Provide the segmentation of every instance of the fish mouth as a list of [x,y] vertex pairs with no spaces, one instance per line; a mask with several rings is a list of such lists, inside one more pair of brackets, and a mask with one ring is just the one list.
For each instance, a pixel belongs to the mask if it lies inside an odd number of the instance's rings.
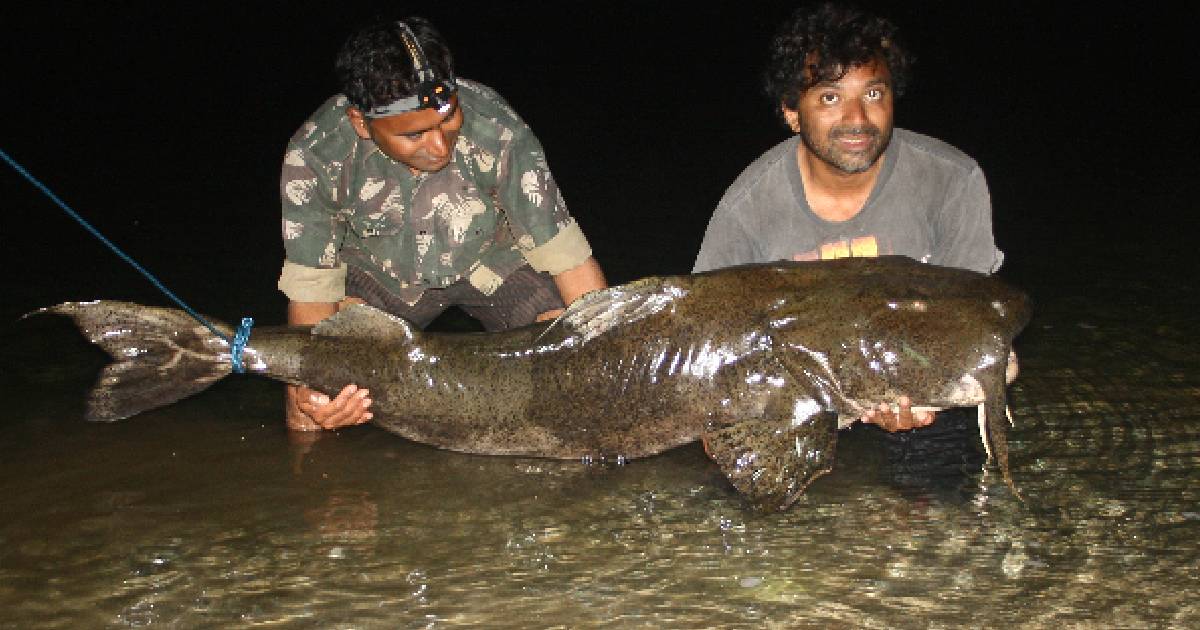
[[947,403],[946,406],[959,407],[966,407],[981,404],[985,401],[986,395],[983,386],[973,374],[964,374],[946,393],[943,400]]
[[[984,403],[987,397],[981,382],[973,374],[965,374],[940,392],[928,397],[910,392],[904,392],[915,402],[909,407],[913,413],[936,413],[948,408],[965,407],[975,407]],[[839,428],[846,428],[864,416],[868,409],[874,409],[880,404],[880,400],[862,400],[850,399],[850,411],[839,416]],[[1015,352],[1010,351],[1005,371],[1005,381],[1009,385],[1014,381],[1019,371]],[[893,413],[899,413],[898,405],[890,404]]]

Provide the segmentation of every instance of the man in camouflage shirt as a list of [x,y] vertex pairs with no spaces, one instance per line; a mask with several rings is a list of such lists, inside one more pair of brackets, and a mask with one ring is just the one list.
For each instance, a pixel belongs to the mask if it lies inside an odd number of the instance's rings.
[[[606,286],[604,277],[580,228],[569,213],[548,168],[541,145],[528,127],[497,93],[483,85],[454,77],[451,54],[437,31],[424,19],[410,18],[400,22],[378,22],[350,36],[338,56],[337,67],[344,93],[327,100],[289,141],[282,171],[283,236],[286,256],[278,286],[289,298],[288,322],[310,325],[332,315],[346,302],[364,302],[403,317],[423,328],[449,306],[458,305],[493,331],[552,317],[581,294]],[[288,387],[287,418],[289,429],[312,430],[357,424],[371,419],[369,392],[350,385],[333,398],[299,387]]]

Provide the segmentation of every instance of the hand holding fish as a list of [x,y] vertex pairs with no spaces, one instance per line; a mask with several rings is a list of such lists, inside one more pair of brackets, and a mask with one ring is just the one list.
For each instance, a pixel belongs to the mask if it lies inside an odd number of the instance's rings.
[[876,409],[870,409],[866,411],[862,419],[865,422],[875,424],[889,432],[907,431],[916,428],[929,426],[934,420],[934,412],[926,410],[914,412],[911,408],[911,400],[906,396],[902,396],[898,399],[896,409],[886,403],[880,403]]
[[367,389],[360,389],[353,383],[343,388],[339,394],[331,400],[327,395],[304,387],[287,386],[286,421],[289,429],[296,431],[315,431],[325,429],[333,429],[366,423],[372,419],[373,415],[368,409],[372,402]]
[[[372,419],[373,415],[367,410],[371,403],[368,389],[359,389],[354,383],[343,387],[336,397],[331,398],[322,392],[290,384],[286,389],[285,418],[289,429],[295,431],[312,431],[335,429],[364,423]],[[332,316],[349,305],[364,303],[360,298],[348,297],[338,303],[306,303],[290,302],[288,308],[288,325],[314,325]]]

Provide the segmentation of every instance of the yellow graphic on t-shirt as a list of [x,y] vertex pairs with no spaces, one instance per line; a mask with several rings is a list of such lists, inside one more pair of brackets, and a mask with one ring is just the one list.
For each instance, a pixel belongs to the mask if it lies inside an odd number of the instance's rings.
[[872,235],[850,239],[846,239],[824,243],[816,250],[793,255],[792,259],[797,261],[828,260],[851,257],[876,257],[880,255],[880,248],[877,238]]

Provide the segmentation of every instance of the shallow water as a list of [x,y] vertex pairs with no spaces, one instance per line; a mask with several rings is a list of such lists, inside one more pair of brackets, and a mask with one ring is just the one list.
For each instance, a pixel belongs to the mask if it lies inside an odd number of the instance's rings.
[[1038,313],[1018,344],[1023,371],[1011,394],[1016,427],[1010,434],[1014,476],[1026,500],[1018,501],[995,472],[983,473],[970,465],[933,477],[898,468],[877,432],[856,428],[843,435],[834,474],[821,478],[788,513],[764,515],[749,511],[695,445],[614,468],[590,468],[571,462],[469,456],[418,446],[368,426],[304,441],[288,435],[279,421],[279,386],[265,381],[238,377],[183,403],[108,426],[80,420],[84,391],[104,359],[61,320],[26,320],[6,329],[8,362],[23,369],[5,384],[5,400],[15,400],[0,448],[0,480],[5,506],[0,531],[0,628],[195,626],[347,627],[730,627],[1196,627],[1200,621],[1197,539],[1200,535],[1200,347],[1187,325],[1199,302],[1195,290],[1177,288],[1163,299],[1165,279],[1110,269],[1070,285],[1030,282]]

